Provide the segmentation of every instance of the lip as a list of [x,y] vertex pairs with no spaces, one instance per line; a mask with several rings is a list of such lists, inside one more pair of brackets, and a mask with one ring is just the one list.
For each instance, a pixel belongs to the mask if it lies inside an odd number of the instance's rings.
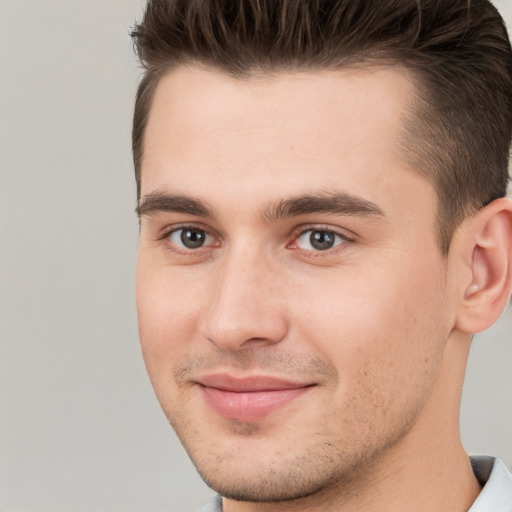
[[260,421],[274,411],[286,405],[309,391],[315,384],[291,381],[279,378],[264,376],[250,376],[238,378],[225,374],[207,375],[198,381],[205,402],[218,414],[228,419],[246,422],[255,422]]

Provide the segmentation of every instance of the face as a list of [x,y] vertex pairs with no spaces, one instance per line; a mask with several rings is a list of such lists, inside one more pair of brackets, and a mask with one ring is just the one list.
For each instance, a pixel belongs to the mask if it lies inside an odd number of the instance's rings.
[[137,278],[137,300],[142,348],[147,368],[161,405],[203,478],[224,496],[247,501],[290,500],[341,487],[380,463],[397,448],[418,443],[418,432],[441,420],[436,391],[443,364],[443,351],[452,326],[446,301],[446,266],[438,248],[436,234],[436,196],[431,186],[407,166],[400,154],[400,136],[412,92],[410,83],[400,70],[389,69],[281,74],[237,80],[215,71],[181,67],[163,78],[157,89],[147,127],[144,159],[142,165],[141,234]]

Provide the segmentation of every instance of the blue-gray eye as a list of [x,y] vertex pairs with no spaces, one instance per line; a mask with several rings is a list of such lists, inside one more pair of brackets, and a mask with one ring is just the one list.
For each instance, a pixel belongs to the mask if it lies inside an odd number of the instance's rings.
[[341,244],[346,240],[340,235],[331,231],[325,230],[317,230],[311,229],[302,233],[297,239],[297,246],[304,250],[323,251],[328,250]]

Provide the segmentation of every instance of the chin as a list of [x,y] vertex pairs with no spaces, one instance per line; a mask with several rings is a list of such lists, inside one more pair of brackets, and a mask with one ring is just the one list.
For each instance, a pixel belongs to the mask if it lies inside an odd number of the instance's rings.
[[334,485],[339,482],[340,475],[329,475],[325,473],[326,468],[322,468],[322,475],[310,474],[310,464],[301,467],[297,464],[285,470],[277,471],[271,468],[264,468],[260,470],[249,460],[245,460],[243,466],[233,470],[226,471],[222,467],[206,468],[195,465],[205,483],[219,494],[226,498],[238,501],[267,503],[286,502],[303,499],[316,494]]
[[[367,453],[355,453],[351,450],[346,451],[323,440],[315,443],[294,443],[294,447],[284,448],[280,442],[269,444],[265,439],[251,436],[256,425],[239,425],[240,433],[245,429],[246,438],[239,438],[239,442],[221,444],[214,441],[209,444],[188,446],[185,438],[184,445],[200,476],[208,486],[224,497],[235,501],[268,503],[293,501],[324,493],[334,488],[338,489],[346,487],[362,467],[366,467],[370,458]],[[300,450],[291,453],[290,448],[296,448],[297,444],[302,445]]]

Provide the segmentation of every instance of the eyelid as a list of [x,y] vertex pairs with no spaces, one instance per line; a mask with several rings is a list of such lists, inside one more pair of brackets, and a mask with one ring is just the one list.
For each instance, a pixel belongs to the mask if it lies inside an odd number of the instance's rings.
[[162,240],[166,238],[172,233],[184,229],[194,229],[203,231],[213,236],[216,236],[212,233],[212,229],[200,223],[190,222],[182,222],[168,225],[161,229],[157,239]]

